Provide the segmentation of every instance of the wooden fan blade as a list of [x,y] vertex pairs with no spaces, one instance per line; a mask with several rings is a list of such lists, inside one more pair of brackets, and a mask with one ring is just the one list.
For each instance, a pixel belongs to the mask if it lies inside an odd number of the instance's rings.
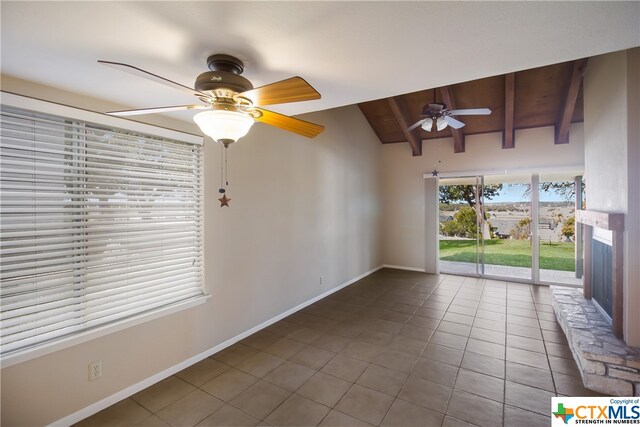
[[209,98],[211,97],[206,94],[189,87],[165,78],[131,65],[127,64],[102,60],[98,60],[98,63],[131,73],[138,76],[181,90],[195,96]]
[[202,109],[207,109],[211,107],[203,105],[181,105],[179,106],[174,106],[160,107],[141,109],[128,110],[116,111],[107,112],[106,114],[116,116],[129,116],[149,114],[160,113],[166,112],[183,110]]
[[449,113],[451,115],[490,115],[492,111],[488,108],[478,108],[476,109],[458,109],[450,110]]
[[293,77],[288,79],[266,85],[243,92],[238,95],[239,97],[246,98],[252,101],[254,105],[260,106],[320,99],[321,95],[308,83],[300,77]]
[[252,109],[260,112],[262,116],[254,118],[257,122],[261,122],[266,124],[310,138],[314,138],[324,130],[324,126],[323,126],[295,118],[271,111],[260,108],[252,108]]

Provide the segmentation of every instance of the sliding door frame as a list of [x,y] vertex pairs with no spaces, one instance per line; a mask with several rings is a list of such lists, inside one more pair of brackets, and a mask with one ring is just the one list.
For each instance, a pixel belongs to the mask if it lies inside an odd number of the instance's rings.
[[[529,170],[514,170],[465,172],[457,173],[442,173],[435,177],[437,189],[440,185],[439,178],[475,178],[478,197],[479,201],[484,204],[483,191],[478,191],[478,181],[484,187],[484,177],[489,176],[530,175],[531,198],[529,202],[531,207],[530,211],[531,217],[531,274],[529,279],[515,278],[491,275],[485,274],[484,249],[484,239],[476,237],[477,246],[476,257],[476,274],[464,273],[454,273],[460,275],[533,284],[546,285],[557,284],[567,286],[581,287],[576,285],[540,281],[540,266],[539,211],[539,191],[540,173],[551,172],[574,172],[576,177],[583,175],[582,166],[568,166],[570,167],[546,168],[541,168],[535,171]],[[438,255],[437,264],[437,270],[440,271],[439,251],[435,251]],[[434,178],[433,174],[424,174],[424,178]],[[439,205],[438,193],[436,192],[435,204]],[[439,247],[439,234],[435,244]],[[478,223],[479,231],[482,224]],[[576,246],[582,242],[576,241]]]

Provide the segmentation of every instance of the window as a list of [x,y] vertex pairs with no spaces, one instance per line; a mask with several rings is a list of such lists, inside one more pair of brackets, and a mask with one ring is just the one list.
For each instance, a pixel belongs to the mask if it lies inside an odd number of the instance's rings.
[[201,298],[203,294],[203,247],[202,146],[151,135],[3,105],[1,109],[1,145],[0,149],[1,209],[0,271],[1,283],[0,323],[3,357],[101,327]]

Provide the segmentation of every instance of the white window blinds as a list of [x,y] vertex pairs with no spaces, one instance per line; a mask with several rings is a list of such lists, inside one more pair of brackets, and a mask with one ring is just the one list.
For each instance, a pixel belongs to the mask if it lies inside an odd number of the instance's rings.
[[1,192],[0,209],[1,232],[0,247],[1,300],[0,321],[2,354],[6,355],[81,332],[200,297],[203,293],[203,251],[202,146],[195,145],[6,106],[2,106],[0,161]]

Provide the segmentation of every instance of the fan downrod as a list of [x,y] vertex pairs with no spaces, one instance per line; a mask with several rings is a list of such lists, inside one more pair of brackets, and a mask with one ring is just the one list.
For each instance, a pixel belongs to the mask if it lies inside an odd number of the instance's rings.
[[238,75],[242,74],[244,70],[244,65],[242,61],[237,58],[230,55],[222,54],[215,54],[207,57],[207,62],[208,68],[212,71],[220,71],[232,73]]

